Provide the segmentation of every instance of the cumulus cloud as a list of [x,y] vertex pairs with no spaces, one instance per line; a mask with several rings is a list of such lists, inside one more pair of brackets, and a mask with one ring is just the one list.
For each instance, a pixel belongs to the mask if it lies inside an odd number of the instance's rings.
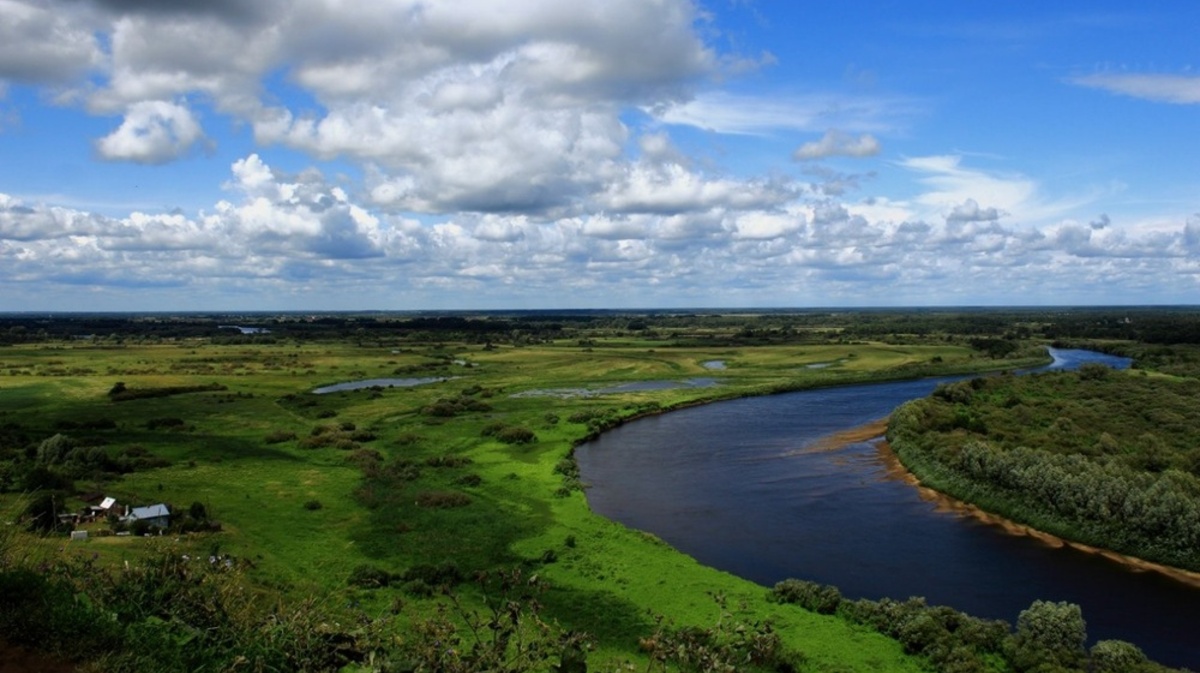
[[81,76],[102,64],[104,55],[88,18],[49,3],[20,0],[0,0],[0,81],[5,79],[35,83],[47,82],[60,84]]
[[101,158],[114,161],[128,161],[147,164],[162,164],[182,156],[205,137],[202,129],[190,110],[185,105],[164,101],[142,101],[130,106],[120,126],[107,136],[96,141],[96,150]]
[[1098,73],[1092,75],[1077,77],[1070,80],[1074,84],[1150,101],[1177,104],[1200,104],[1200,76],[1189,75],[1138,74],[1116,73]]
[[674,213],[722,208],[736,210],[767,208],[783,204],[795,197],[796,189],[790,183],[758,180],[751,181],[726,178],[712,178],[693,172],[678,164],[670,163],[657,165],[642,163],[630,166],[614,175],[613,180],[595,200],[597,206],[604,210],[624,212]]
[[[993,291],[996,268],[1004,268],[1012,291],[1100,274],[1196,280],[1200,222],[1065,221],[1069,204],[1048,200],[1030,176],[976,168],[954,155],[912,157],[896,163],[915,179],[916,190],[900,197],[847,199],[872,175],[835,173],[810,162],[797,169],[810,178],[733,176],[682,153],[671,139],[679,125],[731,134],[805,133],[819,139],[795,151],[801,160],[878,155],[880,137],[903,127],[922,105],[899,97],[821,93],[757,96],[712,92],[712,82],[757,61],[711,48],[699,6],[689,0],[613,0],[567,3],[557,0],[422,2],[418,0],[327,1],[0,0],[0,79],[46,85],[88,113],[123,118],[94,148],[100,157],[116,161],[162,163],[185,157],[208,142],[200,120],[240,123],[260,145],[297,150],[319,160],[339,160],[364,173],[362,184],[331,179],[317,170],[285,173],[253,153],[233,163],[223,199],[197,214],[135,212],[119,218],[0,195],[0,284],[77,284],[98,288],[180,288],[222,296],[275,294],[309,306],[318,295],[343,308],[347,296],[375,306],[436,306],[445,301],[612,305],[614,296],[654,305],[660,297],[693,298],[696,304],[757,302],[767,287],[784,302],[877,298],[871,282],[888,278],[901,302],[905,288]],[[1179,78],[1151,86],[1094,78],[1078,84],[1186,103],[1191,82]]]
[[802,145],[794,152],[793,156],[796,160],[805,161],[822,159],[834,156],[843,156],[859,158],[874,156],[880,152],[881,148],[880,144],[876,138],[869,134],[863,134],[856,137],[830,128],[820,140],[806,143]]
[[1003,213],[994,207],[982,208],[979,205],[974,199],[969,198],[964,202],[954,207],[946,217],[948,222],[993,222],[999,220]]
[[812,303],[818,295],[832,302],[878,303],[877,284],[886,279],[892,303],[927,303],[931,286],[953,289],[939,300],[953,301],[955,296],[1004,299],[995,295],[997,268],[1005,274],[1004,292],[1074,288],[1091,280],[1116,285],[1157,281],[1185,293],[1200,290],[1200,214],[1181,221],[1133,222],[1099,228],[1071,221],[1004,226],[969,199],[956,204],[962,218],[905,219],[906,204],[882,201],[846,203],[834,198],[739,209],[718,201],[709,209],[674,213],[636,212],[543,218],[508,213],[463,214],[422,222],[396,215],[346,191],[317,171],[288,174],[251,155],[232,164],[226,198],[194,217],[178,213],[134,213],[120,218],[34,203],[0,194],[0,285],[16,282],[46,288],[83,285],[97,292],[214,292],[226,297],[266,288],[310,307],[318,296],[344,308],[347,296],[377,307],[398,294],[432,305],[468,296],[480,302],[591,305],[612,305],[614,295],[653,306],[664,298],[752,302],[767,289],[785,303]]

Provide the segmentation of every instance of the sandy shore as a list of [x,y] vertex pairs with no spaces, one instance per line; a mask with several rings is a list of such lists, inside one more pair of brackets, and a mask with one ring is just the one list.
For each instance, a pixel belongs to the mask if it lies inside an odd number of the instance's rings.
[[[1134,557],[1064,539],[985,511],[974,505],[957,499],[923,485],[918,478],[905,468],[884,438],[875,445],[886,467],[889,477],[903,481],[917,488],[922,498],[935,504],[938,510],[972,518],[988,525],[995,526],[1012,535],[1030,537],[1050,547],[1059,548],[1066,546],[1086,553],[1098,555],[1137,571],[1156,572],[1177,581],[1200,588],[1200,573],[1155,563]],[[879,424],[873,423],[861,428],[864,433],[869,428],[876,428]],[[860,429],[845,432],[848,437]],[[879,437],[883,432],[879,432],[871,437]],[[886,420],[882,425],[886,429]]]
[[902,481],[916,488],[921,498],[935,504],[938,511],[969,517],[986,524],[997,527],[1010,535],[1030,537],[1050,547],[1059,548],[1066,546],[1083,552],[1097,555],[1137,571],[1156,572],[1177,581],[1200,588],[1200,573],[1155,563],[1109,550],[1071,541],[985,511],[974,505],[957,499],[923,485],[918,478],[904,467],[886,440],[882,438],[886,431],[888,419],[884,418],[825,437],[795,453],[805,453],[836,450],[847,445],[880,438],[876,445],[877,451],[885,466],[889,478]]
[[838,450],[850,444],[864,442],[881,437],[886,431],[888,419],[884,418],[821,438],[799,450],[789,451],[784,455],[797,455]]

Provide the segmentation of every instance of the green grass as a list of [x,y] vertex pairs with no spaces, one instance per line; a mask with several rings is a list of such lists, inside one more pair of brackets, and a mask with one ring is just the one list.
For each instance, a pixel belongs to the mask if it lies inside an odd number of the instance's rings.
[[[712,594],[723,594],[746,621],[772,620],[790,646],[808,656],[812,670],[920,671],[920,660],[904,655],[898,643],[836,619],[766,602],[763,587],[701,565],[650,536],[624,528],[589,512],[582,492],[556,496],[564,481],[552,469],[590,429],[567,418],[578,410],[598,410],[625,417],[651,402],[666,408],[778,389],[820,385],[955,369],[966,371],[998,366],[959,346],[809,345],[688,348],[635,339],[599,339],[586,351],[575,340],[517,348],[459,344],[400,353],[344,343],[216,346],[201,342],[119,347],[9,348],[0,353],[0,423],[16,423],[41,439],[55,433],[63,422],[110,417],[117,430],[66,432],[103,443],[113,451],[136,444],[171,461],[171,466],[132,474],[112,483],[90,485],[136,505],[166,500],[181,509],[198,500],[224,526],[221,533],[186,536],[177,545],[201,554],[216,549],[253,562],[252,579],[268,590],[294,600],[318,592],[381,611],[398,597],[420,610],[429,600],[403,597],[396,588],[367,591],[346,587],[351,570],[365,562],[396,572],[416,564],[454,561],[466,572],[523,564],[553,583],[544,601],[548,616],[567,627],[591,632],[598,640],[597,660],[637,659],[637,639],[652,633],[657,615],[677,625],[710,625],[718,616]],[[301,441],[318,425],[346,422],[377,436],[360,444],[383,455],[385,465],[407,460],[420,466],[420,478],[403,481],[370,480],[337,447],[303,448]],[[448,381],[419,387],[311,395],[316,386],[347,380],[393,376],[394,371],[438,362],[430,354],[468,360],[478,366],[438,365]],[[720,380],[715,388],[682,388],[589,398],[513,397],[516,393],[538,389],[591,388],[642,380],[679,380],[704,376]],[[118,381],[135,388],[221,383],[228,389],[114,403],[105,394]],[[119,563],[149,551],[148,540],[106,537],[70,549],[99,553],[105,563]],[[483,390],[472,396],[492,409],[439,419],[421,413],[424,407],[474,386]],[[480,433],[495,421],[533,429],[536,443],[508,446]],[[417,504],[422,492],[463,492],[471,501],[465,506],[438,510]],[[453,468],[427,468],[425,459],[449,454],[468,456],[472,464]],[[183,430],[146,427],[154,418],[181,418]],[[274,432],[295,433],[297,439],[268,445],[264,438]],[[726,370],[704,369],[708,360],[725,360]],[[547,549],[558,555],[555,563],[538,562]],[[43,550],[52,554],[61,542],[46,539]],[[479,476],[478,486],[459,482],[466,474]],[[314,499],[323,505],[314,511],[303,506]],[[813,363],[835,363],[824,369],[806,368]],[[17,495],[2,496],[10,508]]]

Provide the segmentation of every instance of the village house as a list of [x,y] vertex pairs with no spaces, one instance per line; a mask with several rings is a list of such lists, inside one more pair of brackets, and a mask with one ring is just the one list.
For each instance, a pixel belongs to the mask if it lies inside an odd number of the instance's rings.
[[166,528],[169,526],[170,512],[166,505],[161,503],[144,507],[137,507],[129,509],[126,514],[121,520],[126,523],[131,525],[139,521],[145,521],[149,526],[159,528]]

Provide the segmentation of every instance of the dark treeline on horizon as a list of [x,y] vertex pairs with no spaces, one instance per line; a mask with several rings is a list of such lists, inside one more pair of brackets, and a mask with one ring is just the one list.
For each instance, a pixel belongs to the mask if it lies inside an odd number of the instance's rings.
[[1142,307],[982,307],[629,310],[611,309],[391,312],[237,312],[0,314],[0,345],[62,340],[167,340],[205,338],[223,342],[277,342],[283,340],[342,339],[378,340],[457,339],[496,343],[583,337],[589,334],[633,334],[649,338],[677,337],[684,329],[708,331],[708,337],[738,342],[806,341],[829,338],[894,341],[935,338],[949,334],[1010,341],[1036,339],[1056,342],[1091,341],[1132,341],[1163,345],[1200,343],[1200,306]]

